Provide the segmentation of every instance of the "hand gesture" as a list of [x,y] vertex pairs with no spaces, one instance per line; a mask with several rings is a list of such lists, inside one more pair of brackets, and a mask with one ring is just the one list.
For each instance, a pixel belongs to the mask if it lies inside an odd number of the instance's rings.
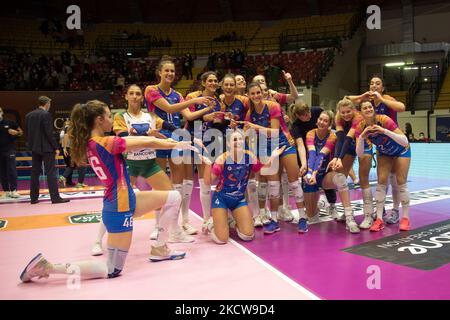
[[272,152],[271,157],[274,158],[278,157],[283,153],[286,148],[286,146],[284,146],[280,148],[277,148]]
[[286,73],[283,69],[282,72],[282,73],[285,80],[289,82],[290,81],[292,81],[292,77],[290,73]]
[[135,136],[133,135],[138,135],[137,131],[132,126],[129,130],[129,135]]
[[198,152],[198,156],[202,162],[203,163],[207,165],[212,165],[212,161],[207,157],[199,153]]

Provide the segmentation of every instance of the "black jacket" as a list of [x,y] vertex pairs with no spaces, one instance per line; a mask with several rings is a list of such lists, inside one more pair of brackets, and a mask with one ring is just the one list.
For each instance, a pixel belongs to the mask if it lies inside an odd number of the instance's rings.
[[59,148],[57,143],[53,136],[53,121],[50,112],[46,111],[41,108],[38,108],[27,114],[25,118],[25,122],[26,136],[29,149],[33,152],[54,152]]

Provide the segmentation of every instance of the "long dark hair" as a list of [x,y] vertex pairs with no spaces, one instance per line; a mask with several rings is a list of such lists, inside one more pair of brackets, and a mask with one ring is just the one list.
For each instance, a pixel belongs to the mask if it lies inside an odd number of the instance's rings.
[[[262,92],[262,89],[259,83],[257,82],[253,82],[249,84],[247,88],[247,89],[248,94],[253,87],[258,87]],[[255,106],[252,100],[249,97],[249,106],[250,114],[252,113],[255,108]]]
[[88,142],[97,117],[105,115],[105,107],[109,107],[104,102],[97,100],[91,100],[84,104],[76,104],[73,108],[71,114],[71,122],[68,130],[69,138],[71,142],[71,157],[75,164],[80,165],[86,164],[86,151]]

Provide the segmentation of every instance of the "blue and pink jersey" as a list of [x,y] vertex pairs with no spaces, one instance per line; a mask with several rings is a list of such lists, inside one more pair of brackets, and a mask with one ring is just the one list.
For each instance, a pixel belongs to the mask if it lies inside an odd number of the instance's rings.
[[[385,115],[392,119],[396,124],[398,124],[397,119],[397,112],[389,107],[383,103],[379,103],[378,105],[375,105],[374,101],[371,101],[372,104],[375,110],[375,113],[381,115]],[[396,99],[388,95],[383,95],[383,98],[389,100],[396,101]]]
[[[202,135],[209,129],[212,127],[212,122],[208,122],[204,121],[203,120],[201,116],[199,119],[192,121],[188,121],[186,122],[186,126],[192,136],[194,136],[194,123],[196,122],[200,122],[202,126]],[[195,112],[203,109],[209,107],[205,105],[193,104],[188,107],[191,112]],[[203,96],[201,91],[198,91],[190,93],[186,96],[186,100],[190,100],[199,97]],[[223,107],[220,102],[216,97],[215,100],[215,106],[211,112],[223,111]]]
[[247,102],[248,98],[244,96],[236,95],[235,94],[234,101],[229,105],[226,104],[224,99],[222,99],[221,103],[222,103],[224,111],[227,112],[231,112],[233,115],[233,119],[236,121],[244,121],[247,111],[247,107],[248,103]]
[[125,161],[122,155],[126,149],[126,142],[122,137],[112,136],[103,137],[97,136],[92,138],[88,141],[87,148],[87,152],[88,160],[94,172],[106,188],[103,203],[103,211],[114,212],[124,212],[133,211],[136,206],[136,198],[130,182],[130,178],[127,171]]
[[[383,155],[390,156],[397,156],[403,154],[409,150],[409,145],[405,147],[401,145],[396,142],[391,138],[384,134],[373,133],[368,136],[367,140],[376,146],[378,152]],[[389,117],[385,115],[380,115],[376,114],[376,124],[386,129],[391,131],[395,131],[398,127],[396,123]],[[356,137],[359,138],[359,137],[366,127],[367,125],[365,119],[356,126],[355,131]]]
[[306,138],[306,147],[308,151],[308,169],[311,171],[318,171],[318,175],[324,175],[329,162],[334,156],[334,150],[337,138],[335,133],[330,130],[327,133],[324,138],[320,138],[317,133],[318,128],[308,131]]
[[[180,112],[169,113],[157,107],[154,102],[162,98],[166,99],[169,104],[172,105],[178,103],[185,101],[184,100],[181,94],[171,88],[168,95],[156,85],[152,85],[147,87],[144,94],[147,106],[149,112],[153,112],[157,115],[162,119],[173,125],[177,128],[181,128],[181,116]],[[161,130],[161,133],[166,136],[171,138],[171,132],[167,130]]]
[[[248,111],[245,120],[250,122],[267,128],[271,128],[271,119],[278,119],[280,124],[279,133],[279,147],[285,146],[287,147],[296,145],[289,131],[285,122],[282,114],[282,110],[280,104],[271,101],[263,100],[264,107],[261,113],[258,113],[255,109]],[[270,139],[267,140],[270,141]]]
[[245,150],[242,160],[238,163],[233,160],[229,152],[223,153],[215,162],[212,168],[212,173],[220,178],[220,179],[215,191],[237,200],[244,199],[250,173],[251,172],[259,172],[264,165],[258,160],[254,154],[247,150]]

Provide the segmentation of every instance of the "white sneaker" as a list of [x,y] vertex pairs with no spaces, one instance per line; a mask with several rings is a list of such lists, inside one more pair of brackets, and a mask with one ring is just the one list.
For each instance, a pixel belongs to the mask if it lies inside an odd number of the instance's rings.
[[92,248],[91,253],[92,256],[98,256],[103,255],[103,251],[101,243],[97,242],[96,242]]
[[198,232],[196,228],[191,225],[187,222],[186,222],[182,224],[182,227],[186,234],[191,235],[197,234],[197,232]]
[[279,207],[277,215],[279,220],[283,221],[288,222],[292,221],[294,218],[291,212],[288,208],[283,207]]
[[167,245],[165,245],[158,247],[152,246],[149,259],[150,261],[157,262],[167,260],[177,260],[182,259],[184,258],[186,254],[185,252],[177,251],[169,249]]
[[14,191],[9,192],[8,197],[13,198],[20,198],[20,194],[16,191],[18,190],[14,190]]
[[171,243],[190,243],[195,241],[195,238],[187,234],[183,231],[181,230],[177,230],[179,231],[169,232],[169,237],[168,242]]
[[150,236],[151,241],[152,240],[156,240],[158,237],[158,235],[159,231],[157,227],[155,227]]
[[261,215],[261,220],[264,226],[265,225],[269,225],[272,220],[271,221],[271,216],[270,212],[266,209],[264,215]]
[[228,218],[228,224],[230,229],[235,229],[236,227],[236,222],[234,218],[230,216]]
[[254,217],[254,227],[263,227],[263,224],[261,215],[258,215]]
[[318,214],[314,215],[314,216],[310,218],[308,216],[308,224],[313,224],[321,222],[320,217],[319,219],[319,214]]
[[[326,210],[327,210],[328,215],[332,217],[331,218],[335,219],[339,219],[337,218],[340,217],[337,211],[336,205],[335,204],[333,205],[329,205]],[[344,221],[345,219],[345,217],[343,213],[344,219],[342,220],[337,220],[340,221]]]
[[350,231],[350,233],[360,233],[360,230],[357,224],[354,219],[353,215],[350,215],[346,217],[346,229]]
[[203,222],[202,227],[202,233],[206,235],[212,230],[213,226],[213,220],[211,216],[208,220]]
[[362,229],[368,229],[372,226],[373,222],[374,222],[371,214],[366,214],[364,218],[364,219],[359,226]]
[[327,210],[328,212],[328,208],[330,207],[330,205],[325,195],[321,194],[318,200],[317,204],[318,208],[322,210]]
[[53,268],[52,264],[47,261],[42,255],[40,252],[39,254],[32,259],[25,268],[22,272],[19,279],[23,282],[31,282],[32,278],[39,277],[39,279],[44,277],[45,278],[49,277],[49,271]]

